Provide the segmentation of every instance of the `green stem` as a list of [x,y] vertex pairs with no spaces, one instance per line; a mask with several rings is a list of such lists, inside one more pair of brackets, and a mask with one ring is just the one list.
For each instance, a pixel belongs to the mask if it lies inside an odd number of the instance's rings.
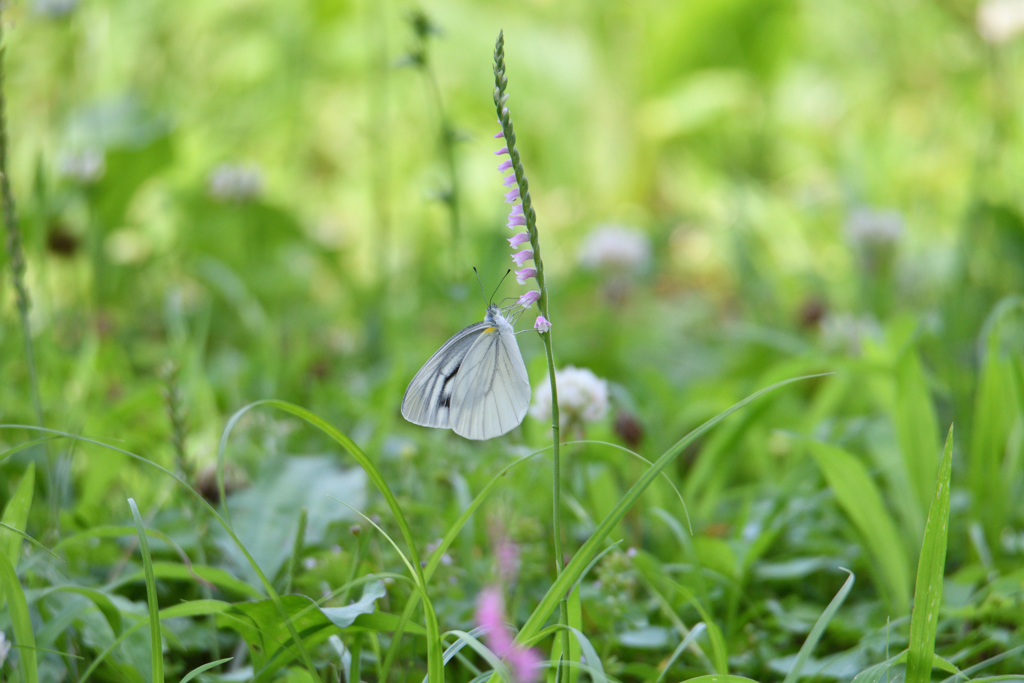
[[[31,306],[27,288],[24,282],[25,264],[20,226],[15,203],[8,176],[8,142],[4,85],[6,73],[4,59],[6,48],[0,46],[0,199],[3,205],[4,222],[7,230],[7,245],[13,281],[22,329],[26,363],[29,377],[31,398],[38,425],[43,426],[44,422],[36,368],[29,316]],[[2,27],[0,24],[0,44],[3,40]]]
[[[540,296],[537,303],[541,315],[549,321],[549,299],[536,222],[536,215],[529,192],[529,186],[516,143],[516,137],[509,111],[505,106],[507,81],[505,76],[503,32],[500,32],[496,43],[494,57],[495,90],[494,97],[497,112],[519,190],[531,246]],[[550,329],[540,335],[545,348],[551,394],[553,458],[553,540],[555,558],[556,578],[564,570],[564,557],[562,545],[560,429],[555,370],[551,333]],[[559,603],[559,623],[568,626],[568,611],[567,596],[563,595]],[[569,651],[569,629],[560,629],[562,641],[562,659]],[[561,660],[556,671],[556,681],[558,681],[561,668]]]

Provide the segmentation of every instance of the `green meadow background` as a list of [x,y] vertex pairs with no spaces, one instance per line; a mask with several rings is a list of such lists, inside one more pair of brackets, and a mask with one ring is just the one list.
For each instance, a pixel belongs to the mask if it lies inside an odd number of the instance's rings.
[[[0,252],[0,587],[0,680],[21,681],[307,681],[436,681],[444,648],[447,681],[486,681],[499,662],[476,640],[475,599],[486,586],[502,586],[510,623],[549,660],[563,641],[540,629],[564,588],[575,633],[559,681],[681,681],[715,673],[767,681],[1024,680],[1024,615],[1024,41],[1020,2],[1004,0],[1003,32],[974,0],[471,1],[333,0],[14,0],[2,8],[7,170],[18,217]],[[484,315],[473,265],[489,294],[510,266],[490,63],[498,30],[504,30],[509,99],[544,250],[555,360],[608,380],[604,417],[563,429],[563,540],[574,580],[553,590],[550,424],[531,415],[511,434],[481,443],[406,423],[398,411],[407,382],[446,338]],[[637,261],[593,256],[595,229],[623,229],[648,250]],[[541,339],[532,331],[517,336],[534,388],[548,375]],[[519,575],[501,577],[494,558],[503,536],[519,548]],[[762,395],[707,431],[692,431],[773,382],[811,375]],[[662,468],[650,485],[631,489],[649,469],[631,450]],[[498,298],[526,291],[507,278]]]

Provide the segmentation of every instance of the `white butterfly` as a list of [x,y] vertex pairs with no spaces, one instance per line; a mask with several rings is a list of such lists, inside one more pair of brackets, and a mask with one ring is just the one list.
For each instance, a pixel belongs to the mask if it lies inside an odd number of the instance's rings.
[[528,410],[531,393],[528,375],[511,325],[497,305],[491,304],[488,308],[483,322],[470,325],[453,336],[429,359],[410,382],[402,401],[402,415],[412,423],[428,427],[449,428],[467,439],[480,440],[493,438],[506,433],[522,422]]

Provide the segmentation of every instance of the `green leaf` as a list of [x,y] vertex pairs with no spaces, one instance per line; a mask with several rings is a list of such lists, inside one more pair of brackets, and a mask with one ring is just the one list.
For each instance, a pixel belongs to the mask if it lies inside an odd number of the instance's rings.
[[787,674],[783,683],[794,683],[799,677],[805,664],[817,645],[827,626],[847,597],[852,589],[855,578],[853,573],[849,572],[848,578],[818,619],[800,649],[792,667]]
[[119,636],[122,632],[123,626],[122,614],[107,594],[91,588],[72,585],[52,586],[38,591],[30,591],[27,597],[31,597],[33,603],[51,594],[61,592],[69,592],[81,595],[89,599],[103,615],[115,636]]
[[881,494],[865,468],[857,458],[838,447],[810,440],[807,445],[835,495],[839,505],[859,533],[873,561],[880,583],[879,588],[886,598],[895,615],[902,616],[909,611],[910,572],[905,552],[894,522],[884,506]]
[[[34,493],[35,463],[30,463],[12,497],[5,508],[0,522],[12,528],[24,532]],[[20,556],[23,538],[9,529],[0,529],[0,546],[13,567],[17,569]]]
[[289,624],[302,638],[301,646],[307,650],[325,641],[329,636],[342,633],[344,629],[354,626],[368,627],[373,621],[360,621],[361,617],[373,614],[376,609],[376,601],[386,594],[383,583],[379,580],[366,583],[362,596],[357,602],[343,607],[321,608],[310,598],[300,595],[288,595],[280,597],[289,623],[283,623],[277,606],[270,599],[257,602],[239,603],[217,617],[218,625],[236,630],[247,643],[256,673],[254,681],[268,681],[280,669],[300,657],[300,652],[290,635]]
[[162,635],[160,628],[160,622],[158,601],[154,571],[144,524],[134,499],[129,498],[128,502],[140,541],[140,551],[142,556],[145,573],[151,637],[152,683],[164,683]]
[[940,451],[938,442],[939,428],[932,399],[921,363],[914,348],[910,346],[897,361],[896,376],[896,397],[894,409],[894,426],[909,480],[922,513],[928,506],[931,499],[938,465],[937,458]]
[[937,483],[926,523],[924,537],[918,567],[914,597],[914,606],[911,618],[908,665],[906,679],[907,683],[926,683],[930,681],[938,619],[941,606],[947,547],[950,503],[950,486],[953,438],[953,427],[951,424],[940,464]]
[[690,683],[758,683],[752,679],[740,676],[732,675],[713,674],[711,675],[706,675],[693,678],[686,680]]
[[0,583],[8,600],[9,611],[15,643],[19,649],[19,661],[23,682],[28,683],[38,683],[38,674],[34,635],[26,597],[16,573],[14,565],[6,554],[0,554]]

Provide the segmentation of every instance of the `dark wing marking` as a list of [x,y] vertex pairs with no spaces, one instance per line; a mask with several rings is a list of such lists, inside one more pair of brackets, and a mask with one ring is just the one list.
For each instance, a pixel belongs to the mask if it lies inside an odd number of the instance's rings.
[[464,360],[483,330],[489,327],[487,323],[481,322],[469,326],[454,335],[424,364],[411,381],[404,395],[401,409],[403,417],[414,424],[431,427],[448,428],[450,407],[454,381],[458,375]]

